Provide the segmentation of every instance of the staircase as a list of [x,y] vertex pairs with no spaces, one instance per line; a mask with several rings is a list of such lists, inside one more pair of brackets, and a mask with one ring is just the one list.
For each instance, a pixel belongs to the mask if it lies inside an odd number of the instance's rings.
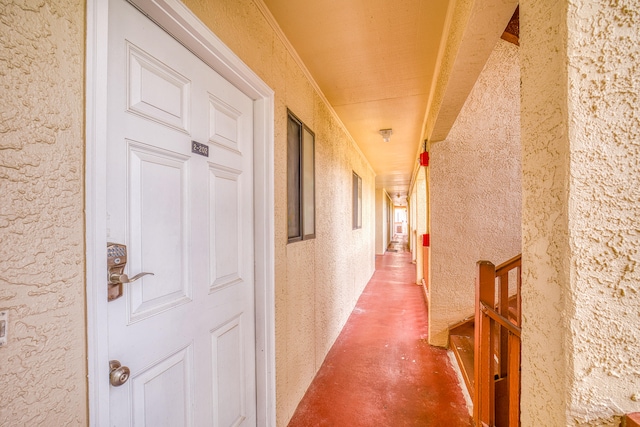
[[474,420],[477,426],[504,427],[519,427],[520,372],[521,278],[521,256],[519,255],[496,267],[489,261],[479,261],[477,265],[476,288],[476,315],[450,328],[450,346],[458,362],[469,393],[473,397],[474,409]]

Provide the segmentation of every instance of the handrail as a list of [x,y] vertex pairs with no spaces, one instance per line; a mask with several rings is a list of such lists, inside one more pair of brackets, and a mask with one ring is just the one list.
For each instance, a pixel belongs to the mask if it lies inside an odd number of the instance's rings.
[[521,254],[519,254],[512,258],[495,267],[496,271],[496,276],[499,276],[503,271],[504,270],[510,270],[521,265]]
[[511,333],[519,338],[521,337],[521,328],[516,326],[510,321],[485,303],[481,301],[481,311],[489,316],[501,326],[507,329]]
[[636,412],[634,413],[630,413],[625,415],[624,420],[622,425],[626,426],[627,427],[640,427],[640,412]]

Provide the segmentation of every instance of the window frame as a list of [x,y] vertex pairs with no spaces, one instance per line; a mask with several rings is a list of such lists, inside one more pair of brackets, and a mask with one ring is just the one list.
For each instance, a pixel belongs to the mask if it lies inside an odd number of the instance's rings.
[[[315,194],[315,134],[307,125],[287,108],[287,209],[288,243],[313,239],[316,237],[315,228],[316,207]],[[297,125],[297,131],[295,135],[291,135],[291,124]],[[296,146],[296,153],[292,154],[290,148]],[[297,229],[292,234],[292,226]],[[295,219],[295,224],[292,224],[292,219]]]

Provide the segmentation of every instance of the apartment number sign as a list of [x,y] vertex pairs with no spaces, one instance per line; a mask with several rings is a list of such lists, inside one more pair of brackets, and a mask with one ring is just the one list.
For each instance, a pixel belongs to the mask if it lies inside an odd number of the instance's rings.
[[199,143],[195,141],[192,141],[192,153],[198,154],[207,157],[209,157],[209,149],[208,145]]

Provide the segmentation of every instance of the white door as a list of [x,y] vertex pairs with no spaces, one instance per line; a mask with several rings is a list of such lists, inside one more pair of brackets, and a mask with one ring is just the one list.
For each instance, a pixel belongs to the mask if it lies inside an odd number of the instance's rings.
[[130,378],[121,387],[110,386],[110,426],[232,426],[256,424],[253,196],[253,102],[124,0],[110,1],[109,30],[107,186],[107,241],[127,245],[128,262],[124,272],[130,277],[142,272],[154,273],[124,286],[123,296],[108,303],[109,358],[130,368]]

